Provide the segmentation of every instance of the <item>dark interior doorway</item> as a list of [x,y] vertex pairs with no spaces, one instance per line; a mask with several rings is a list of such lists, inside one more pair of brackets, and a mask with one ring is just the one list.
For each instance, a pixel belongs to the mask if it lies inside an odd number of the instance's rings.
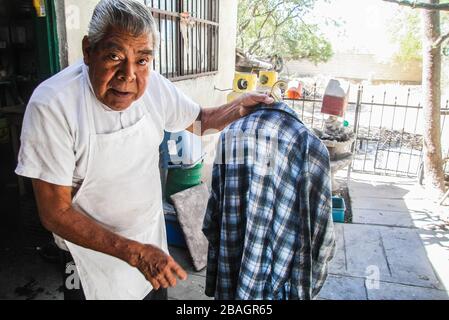
[[20,141],[19,140],[24,111],[33,91],[40,83],[60,70],[54,2],[50,0],[43,1],[41,6],[35,7],[33,0],[0,0],[0,214],[1,218],[0,229],[0,248],[5,249],[39,247],[49,241],[51,235],[43,229],[39,221],[30,180],[17,177],[14,172]]

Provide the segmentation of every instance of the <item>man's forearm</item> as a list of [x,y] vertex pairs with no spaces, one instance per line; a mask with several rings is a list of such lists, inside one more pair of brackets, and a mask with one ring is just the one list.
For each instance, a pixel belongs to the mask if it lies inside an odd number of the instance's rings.
[[131,264],[133,264],[139,254],[139,243],[120,236],[110,231],[91,218],[73,208],[71,197],[71,188],[51,184],[34,178],[32,181],[40,218],[44,226],[50,231],[75,244],[114,256]]
[[48,226],[51,231],[63,238],[77,245],[107,254],[118,258],[134,266],[137,262],[139,255],[139,249],[141,244],[137,242],[121,236],[105,228],[89,217],[79,212],[71,207],[61,214],[57,220],[52,222]]
[[210,132],[214,131],[215,132],[220,131],[226,127],[229,124],[238,119],[242,116],[240,113],[240,106],[233,102],[226,104],[219,107],[207,108],[203,108],[201,111],[201,135],[203,135],[206,131]]
[[[240,118],[249,114],[255,110],[255,106],[261,103],[270,104],[274,102],[274,99],[265,94],[257,93],[246,93],[235,100],[219,107],[209,108],[202,108],[199,116],[196,122],[192,126],[186,129],[198,135],[202,135],[205,133],[215,133],[224,129],[227,125]],[[202,126],[199,128],[198,123]]]
[[72,206],[71,187],[56,185],[37,179],[32,180],[41,221],[46,228],[70,242],[89,249],[116,257],[126,262],[140,271],[156,290],[161,287],[176,286],[176,277],[183,280],[187,277],[185,271],[168,255],[161,249],[154,245],[142,243],[123,237],[109,230],[91,218],[76,209]]

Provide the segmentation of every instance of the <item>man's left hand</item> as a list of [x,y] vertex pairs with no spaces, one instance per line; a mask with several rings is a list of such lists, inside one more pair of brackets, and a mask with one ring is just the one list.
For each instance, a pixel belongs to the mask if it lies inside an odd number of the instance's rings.
[[256,93],[246,93],[234,100],[233,103],[234,105],[239,107],[239,112],[242,117],[247,115],[251,113],[254,106],[255,106],[261,103],[270,104],[274,103],[274,99],[266,94]]

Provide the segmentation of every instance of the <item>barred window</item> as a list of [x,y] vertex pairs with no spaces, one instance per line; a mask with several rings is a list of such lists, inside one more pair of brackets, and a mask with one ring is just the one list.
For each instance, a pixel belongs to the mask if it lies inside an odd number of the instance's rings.
[[219,6],[219,0],[145,0],[146,5],[148,5],[154,17],[160,33],[160,47],[157,59],[154,62],[154,69],[173,81],[198,77],[217,73],[218,68]]

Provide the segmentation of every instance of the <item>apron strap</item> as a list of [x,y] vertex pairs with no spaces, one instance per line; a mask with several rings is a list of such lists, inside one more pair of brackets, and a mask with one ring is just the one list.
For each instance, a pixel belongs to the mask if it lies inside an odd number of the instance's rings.
[[93,89],[91,85],[88,72],[87,67],[84,63],[82,67],[83,72],[84,82],[84,93],[84,99],[87,117],[88,119],[90,134],[91,135],[95,134],[96,132],[94,121],[91,99],[91,97],[93,94]]

